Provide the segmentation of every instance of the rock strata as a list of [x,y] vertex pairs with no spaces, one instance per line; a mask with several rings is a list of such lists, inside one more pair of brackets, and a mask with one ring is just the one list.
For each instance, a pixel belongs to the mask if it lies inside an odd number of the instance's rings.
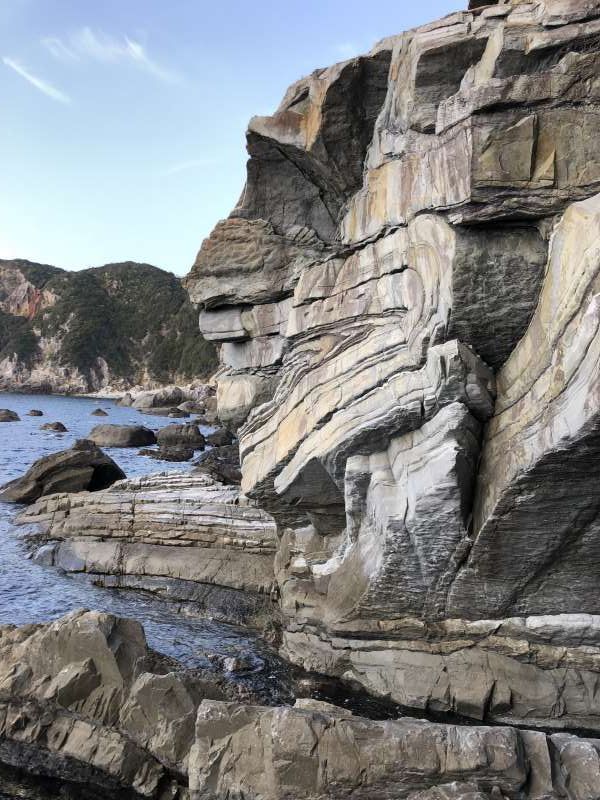
[[57,494],[39,501],[21,515],[19,522],[34,525],[47,541],[38,557],[44,562],[74,573],[82,573],[95,583],[102,586],[146,589],[168,599],[187,602],[195,611],[228,621],[262,627],[276,612],[270,595],[274,580],[273,563],[276,542],[275,525],[271,517],[248,503],[237,487],[221,485],[205,474],[168,473],[117,482],[106,491],[89,494]]
[[562,0],[470,4],[470,9],[378,43],[368,55],[313,73],[290,88],[274,115],[250,120],[247,181],[241,202],[204,242],[186,285],[201,307],[200,326],[206,338],[219,344],[218,416],[239,438],[243,492],[273,516],[279,528],[275,572],[284,620],[283,654],[309,669],[344,678],[412,709],[555,729],[597,730],[599,528],[598,457],[600,330],[600,155],[598,132],[600,3]]

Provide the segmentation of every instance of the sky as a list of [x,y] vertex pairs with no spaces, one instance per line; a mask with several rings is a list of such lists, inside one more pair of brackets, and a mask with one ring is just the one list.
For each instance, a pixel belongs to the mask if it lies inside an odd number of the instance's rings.
[[229,0],[0,0],[0,258],[24,258],[73,270],[126,260],[150,263],[183,275],[189,271],[201,243],[218,220],[228,215],[240,195],[245,180],[245,130],[250,116],[273,113],[289,84],[314,70],[368,51],[377,40],[468,6],[466,0],[423,0],[419,3],[385,0],[370,4],[360,0]]

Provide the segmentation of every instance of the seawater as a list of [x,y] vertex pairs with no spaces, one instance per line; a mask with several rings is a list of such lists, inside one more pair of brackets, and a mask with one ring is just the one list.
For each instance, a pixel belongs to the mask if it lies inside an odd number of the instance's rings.
[[[258,638],[245,630],[181,613],[179,606],[143,592],[94,587],[84,577],[70,576],[50,567],[42,567],[28,559],[21,529],[13,527],[12,520],[18,508],[11,504],[0,503],[0,624],[24,624],[51,620],[79,608],[100,610],[135,619],[143,624],[149,644],[157,650],[176,658],[186,666],[195,667],[210,666],[205,653],[234,654],[244,653],[259,668],[263,662],[262,645]],[[171,423],[185,421],[144,414],[132,408],[118,406],[115,401],[84,398],[0,393],[0,407],[17,411],[21,422],[0,423],[0,485],[19,476],[38,458],[69,447],[78,439],[86,437],[94,425],[102,423],[141,424],[155,430]],[[190,470],[190,463],[166,464],[138,454],[138,448],[104,448],[129,477],[161,471]],[[63,434],[40,431],[42,423],[61,421],[69,430]],[[108,413],[107,417],[92,416],[90,412],[99,407]],[[43,417],[26,416],[30,409],[41,409]]]

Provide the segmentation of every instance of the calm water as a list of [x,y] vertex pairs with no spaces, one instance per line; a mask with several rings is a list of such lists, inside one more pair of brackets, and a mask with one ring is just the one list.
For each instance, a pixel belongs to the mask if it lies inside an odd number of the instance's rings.
[[[205,652],[225,654],[240,653],[250,657],[258,669],[263,663],[260,641],[243,630],[180,613],[176,604],[169,603],[142,592],[123,591],[93,587],[82,577],[64,575],[52,568],[42,567],[28,560],[21,540],[22,532],[10,525],[16,506],[0,503],[0,624],[20,624],[50,620],[78,608],[91,608],[137,619],[144,625],[148,641],[155,649],[177,658],[188,666],[208,666]],[[175,421],[172,419],[142,414],[134,409],[118,406],[114,401],[53,396],[0,394],[0,407],[17,411],[21,422],[0,423],[0,485],[19,475],[41,456],[67,448],[78,438],[84,438],[94,425],[101,423],[142,424],[155,430]],[[189,470],[189,464],[165,464],[137,454],[138,449],[104,449],[119,465],[128,477],[166,470]],[[58,434],[39,430],[42,423],[60,420],[68,429],[68,433]],[[90,412],[99,407],[108,412],[108,417],[93,417]],[[43,411],[44,417],[25,416],[31,408]]]

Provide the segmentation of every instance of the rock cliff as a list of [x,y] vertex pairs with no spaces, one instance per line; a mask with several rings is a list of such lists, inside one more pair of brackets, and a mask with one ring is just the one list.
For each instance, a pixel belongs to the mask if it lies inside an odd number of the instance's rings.
[[598,634],[600,550],[597,480],[600,410],[600,2],[539,0],[532,2],[471,3],[471,9],[381,42],[367,55],[316,72],[291,87],[273,116],[253,118],[249,124],[247,185],[237,206],[202,245],[186,286],[201,307],[200,330],[220,347],[219,417],[239,430],[243,490],[278,521],[275,569],[285,622],[283,653],[313,670],[345,677],[411,708],[550,727],[598,728],[597,688],[600,671]]
[[151,266],[129,262],[73,272],[22,260],[0,260],[0,391],[33,391],[67,393],[83,393],[107,391],[124,391],[135,385],[152,388],[175,381],[208,376],[215,367],[214,348],[202,338],[195,321],[196,314],[177,276]]

